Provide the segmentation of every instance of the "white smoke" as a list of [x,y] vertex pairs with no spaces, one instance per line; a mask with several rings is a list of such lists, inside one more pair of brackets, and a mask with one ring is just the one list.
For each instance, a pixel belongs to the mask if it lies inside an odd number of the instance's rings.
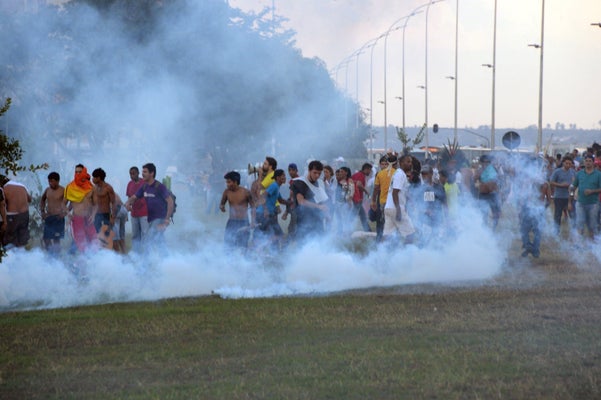
[[[134,253],[124,256],[105,250],[78,256],[63,255],[57,260],[38,249],[27,251],[19,249],[11,250],[0,266],[0,310],[65,307],[86,304],[151,300],[187,296],[201,296],[215,294],[229,298],[327,294],[344,290],[423,283],[439,283],[490,279],[500,272],[505,261],[506,250],[500,247],[495,234],[481,222],[479,211],[466,207],[465,224],[458,234],[433,248],[420,248],[414,245],[403,246],[394,242],[376,246],[372,239],[365,239],[371,246],[366,255],[346,250],[343,245],[346,240],[329,236],[320,237],[301,246],[266,257],[251,249],[246,255],[224,249],[221,238],[223,234],[222,227],[205,228],[211,234],[199,236],[198,228],[188,232],[186,226],[172,225],[166,236],[171,247],[168,255],[138,255]],[[182,237],[195,237],[197,241],[186,246],[178,246]]]

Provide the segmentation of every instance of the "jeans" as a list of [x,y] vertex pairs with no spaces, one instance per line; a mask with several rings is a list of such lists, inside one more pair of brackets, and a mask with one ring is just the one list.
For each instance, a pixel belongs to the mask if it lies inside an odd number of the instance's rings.
[[[522,242],[522,246],[525,250],[529,251],[533,254],[537,255],[540,251],[541,232],[540,229],[540,220],[535,214],[527,212],[520,213],[520,230]],[[530,240],[530,233],[532,233],[532,240]]]
[[589,204],[583,204],[577,201],[576,205],[577,213],[577,223],[578,229],[584,230],[585,226],[587,228],[591,237],[595,236],[597,229],[597,219],[599,203]]
[[141,245],[143,238],[147,235],[149,227],[148,221],[146,216],[140,217],[131,217],[132,231],[132,250],[136,252],[141,252]]
[[354,203],[353,206],[353,221],[355,216],[358,214],[363,230],[367,232],[371,232],[371,229],[368,222],[366,213],[362,203]]

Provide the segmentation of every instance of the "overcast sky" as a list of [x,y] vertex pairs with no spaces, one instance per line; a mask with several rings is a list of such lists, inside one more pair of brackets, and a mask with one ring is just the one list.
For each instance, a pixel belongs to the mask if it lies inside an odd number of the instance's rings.
[[[583,129],[601,129],[601,28],[590,24],[601,22],[601,0],[546,0],[545,12],[543,110],[543,125],[574,124]],[[390,25],[427,1],[416,0],[275,0],[275,13],[290,19],[285,26],[296,31],[297,46],[306,57],[320,57],[332,71],[341,61],[368,41],[386,32]],[[540,44],[542,0],[497,0],[496,92],[495,125],[499,128],[507,127],[520,128],[537,124],[540,51],[527,44]],[[493,64],[494,0],[459,0],[458,127],[473,127],[492,124],[492,70],[481,64]],[[446,77],[455,75],[455,20],[457,0],[445,0],[430,7],[428,22],[428,123],[452,127],[454,119],[454,82]],[[405,78],[406,126],[421,125],[425,119],[425,91],[417,87],[425,84],[425,12],[410,18],[405,33]],[[373,50],[373,87],[370,83],[370,49],[359,57],[359,100],[363,108],[370,108],[370,86],[373,90],[372,108],[374,125],[384,123],[384,94],[384,43],[381,39]],[[397,126],[402,126],[402,103],[397,97],[402,95],[402,34],[400,30],[389,34],[387,46],[387,122]],[[348,71],[344,67],[332,74],[342,88],[347,87],[352,98],[356,96],[356,63],[353,59]],[[273,0],[230,0],[230,5],[246,11],[271,7]]]

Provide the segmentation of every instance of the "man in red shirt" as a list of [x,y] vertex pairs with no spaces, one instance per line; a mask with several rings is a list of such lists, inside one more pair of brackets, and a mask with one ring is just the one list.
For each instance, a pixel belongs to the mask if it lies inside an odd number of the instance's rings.
[[364,194],[369,198],[369,194],[366,188],[366,178],[371,175],[372,169],[372,164],[366,163],[362,166],[361,170],[352,175],[351,179],[352,179],[355,185],[355,189],[353,197],[353,216],[358,214],[364,231],[371,232],[371,229],[368,223],[367,217],[363,203],[363,198]]
[[[146,201],[143,197],[135,200],[132,206],[131,213],[132,235],[132,250],[139,252],[141,251],[141,242],[143,237],[147,234],[149,225],[147,218],[148,213],[147,208]],[[144,181],[140,178],[138,167],[134,166],[130,168],[129,172],[131,180],[128,184],[126,190],[127,199],[131,197],[144,185]]]

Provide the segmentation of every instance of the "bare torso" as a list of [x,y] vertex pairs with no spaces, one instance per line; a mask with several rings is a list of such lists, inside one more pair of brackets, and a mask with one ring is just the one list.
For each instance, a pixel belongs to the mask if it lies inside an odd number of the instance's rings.
[[92,209],[92,191],[90,191],[81,202],[69,202],[69,209],[73,211],[73,215],[86,217],[90,216]]
[[6,205],[6,209],[7,213],[12,213],[12,214],[28,212],[29,206],[30,201],[31,203],[31,197],[24,186],[9,183],[4,186],[4,192]]
[[97,208],[97,213],[111,213],[111,205],[113,208],[116,203],[115,198],[115,193],[113,188],[110,184],[103,182],[102,184],[96,185],[93,191],[93,201]]
[[63,200],[64,202],[64,187],[60,186],[54,189],[50,187],[47,188],[42,196],[41,200],[41,204],[40,208],[44,217],[48,215],[64,215]]
[[239,187],[235,190],[226,189],[223,194],[223,197],[229,202],[230,208],[229,206],[230,219],[244,220],[248,220],[248,216],[247,212],[250,205],[251,207],[253,203],[250,192],[245,188]]

